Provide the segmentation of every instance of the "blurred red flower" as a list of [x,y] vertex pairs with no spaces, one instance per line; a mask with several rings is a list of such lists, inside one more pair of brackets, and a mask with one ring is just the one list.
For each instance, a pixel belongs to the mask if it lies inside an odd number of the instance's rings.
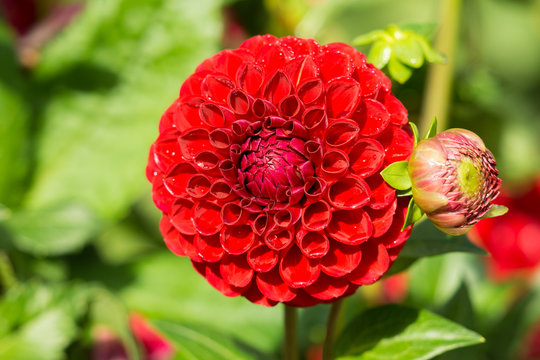
[[511,194],[503,189],[502,193],[495,202],[509,208],[509,212],[501,217],[486,219],[479,222],[470,233],[470,239],[486,249],[492,255],[486,259],[490,273],[495,279],[502,280],[514,275],[527,276],[536,270],[540,263],[540,207],[540,177],[538,177],[529,189],[517,196]]
[[313,40],[288,37],[280,39],[268,35],[252,37],[235,50],[225,50],[204,61],[182,85],[179,96],[162,116],[157,140],[151,147],[146,175],[152,183],[154,202],[163,213],[161,232],[170,251],[191,259],[196,270],[224,295],[245,297],[252,302],[269,306],[281,302],[294,306],[310,306],[322,302],[331,302],[354,292],[358,286],[375,282],[388,270],[410,233],[411,227],[401,231],[409,198],[396,198],[396,191],[386,184],[379,173],[388,164],[409,158],[413,148],[413,138],[405,108],[390,92],[391,82],[381,71],[366,62],[364,55],[348,45],[335,43],[322,46]]

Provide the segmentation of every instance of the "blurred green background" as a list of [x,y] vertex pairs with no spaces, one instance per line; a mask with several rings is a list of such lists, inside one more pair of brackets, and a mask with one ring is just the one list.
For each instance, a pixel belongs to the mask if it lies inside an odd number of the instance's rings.
[[[171,254],[163,244],[158,227],[160,215],[151,200],[151,187],[144,174],[149,146],[157,138],[160,115],[177,96],[181,83],[203,59],[226,47],[237,47],[245,37],[265,33],[311,37],[323,43],[339,41],[349,43],[359,35],[391,25],[423,24],[435,30],[445,14],[440,11],[443,0],[262,0],[158,0],[18,1],[2,0],[3,15],[0,30],[0,260],[2,300],[0,306],[0,359],[83,359],[89,357],[97,323],[115,330],[134,359],[138,351],[124,319],[130,311],[187,325],[201,337],[223,344],[238,342],[247,358],[270,358],[280,356],[282,307],[262,308],[243,299],[223,297],[192,269],[188,260]],[[451,127],[463,127],[477,132],[494,153],[506,188],[518,193],[540,173],[540,0],[474,0],[462,2],[449,117]],[[524,334],[536,319],[540,320],[540,304],[535,285],[496,284],[487,281],[480,257],[472,255],[453,254],[420,260],[409,271],[409,304],[429,308],[479,331],[489,342],[453,356],[465,359],[513,359],[520,354]],[[404,84],[394,84],[394,93],[408,108],[411,122],[419,120],[428,70],[423,66]],[[304,355],[322,341],[327,307],[321,306],[302,312],[300,339]],[[378,301],[379,284],[362,290],[348,302],[346,314],[353,314]],[[518,292],[529,295],[522,308],[512,307]]]

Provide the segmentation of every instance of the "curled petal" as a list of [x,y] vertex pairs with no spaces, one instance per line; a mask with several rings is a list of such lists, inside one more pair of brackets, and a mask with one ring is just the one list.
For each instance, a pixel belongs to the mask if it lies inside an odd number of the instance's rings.
[[175,198],[164,185],[163,176],[155,176],[152,182],[152,195],[153,201],[158,208],[162,211],[166,213],[170,213]]
[[388,129],[381,134],[378,139],[385,148],[386,155],[385,159],[387,163],[391,163],[408,159],[412,152],[414,143],[412,132],[408,126],[406,130],[391,124]]
[[292,288],[302,288],[313,284],[317,279],[320,273],[320,270],[317,262],[304,256],[298,247],[292,246],[283,257],[280,264],[280,273],[284,281]]
[[413,226],[409,226],[402,231],[403,224],[404,224],[407,212],[409,199],[408,197],[406,198],[399,198],[397,202],[397,208],[394,216],[394,220],[389,228],[382,236],[378,238],[378,241],[384,245],[388,249],[397,247],[403,244],[410,234]]
[[396,199],[387,206],[381,209],[377,210],[372,209],[368,207],[366,210],[370,217],[373,225],[373,237],[378,237],[382,235],[388,231],[392,225],[393,222],[396,222],[394,215],[396,211],[397,203]]
[[326,92],[327,113],[329,117],[334,119],[349,116],[357,106],[360,99],[361,91],[361,86],[357,81],[349,77],[341,77],[333,80],[329,83]]
[[330,206],[325,201],[321,200],[313,203],[303,209],[302,216],[302,223],[305,228],[309,230],[316,231],[322,230],[328,226],[332,217],[331,210]]
[[321,51],[321,47],[315,40],[311,39],[307,39],[290,36],[286,36],[278,40],[281,45],[290,49],[293,50],[296,56],[311,55],[316,55]]
[[355,143],[358,135],[359,131],[358,125],[353,121],[349,120],[339,120],[330,124],[326,131],[325,138],[325,142],[328,147],[344,149],[347,149]]
[[294,238],[294,234],[291,228],[287,228],[275,227],[268,231],[265,236],[265,241],[266,245],[272,249],[277,251],[281,250],[285,248],[291,244]]
[[280,45],[277,41],[276,43],[268,44],[262,47],[259,52],[257,64],[258,64],[265,70],[266,74],[274,74],[276,70],[283,69],[285,64],[289,61],[292,54],[291,50],[285,47],[280,46]]
[[228,254],[234,255],[238,255],[247,252],[255,241],[255,234],[251,230],[250,225],[234,225],[232,226],[225,226],[221,231],[221,243],[223,247]]
[[300,219],[301,215],[301,209],[297,207],[290,207],[277,211],[274,215],[274,223],[281,227],[288,227],[295,224]]
[[292,88],[291,82],[287,76],[283,72],[278,70],[270,79],[266,84],[265,88],[263,93],[265,98],[271,102],[272,104],[277,105],[287,96],[291,94]]
[[317,61],[320,65],[320,74],[323,80],[323,81],[327,82],[335,78],[348,76],[351,75],[354,69],[352,61],[350,57],[345,53],[337,49],[330,49],[326,48],[324,52],[317,57]]
[[227,100],[229,94],[234,87],[234,84],[228,77],[210,74],[209,73],[203,81],[201,85],[202,89],[202,94],[209,100],[224,104]]
[[311,177],[306,180],[304,186],[304,192],[306,196],[309,200],[314,202],[318,200],[326,193],[327,183],[324,179],[315,177]]
[[178,111],[174,114],[173,118],[175,126],[180,132],[193,128],[201,128],[208,127],[202,120],[200,114],[200,107],[205,101],[201,98],[197,97],[193,97],[188,101],[186,101],[178,105]]
[[203,151],[198,154],[194,157],[194,162],[198,167],[199,171],[206,173],[210,175],[218,175],[220,172],[219,168],[219,164],[220,160],[216,153],[212,151]]
[[237,256],[225,254],[220,262],[220,272],[224,280],[231,285],[235,287],[241,288],[245,287],[249,285],[253,277],[254,271],[250,268],[245,256]]
[[399,125],[406,125],[408,122],[408,114],[407,110],[399,100],[391,93],[387,93],[384,98],[384,105],[390,114],[390,120],[392,124]]
[[183,162],[178,163],[168,172],[163,181],[164,185],[170,193],[176,196],[181,196],[185,194],[187,185],[190,180],[197,172],[195,168],[191,164]]
[[212,149],[209,139],[209,135],[208,130],[199,128],[195,128],[187,131],[181,135],[178,139],[179,148],[180,148],[182,156],[187,160],[193,160],[199,153],[203,151]]
[[314,165],[318,166],[318,165],[322,163],[323,155],[323,150],[320,143],[312,140],[310,140],[304,144],[304,150],[307,154]]
[[381,209],[389,205],[396,198],[396,194],[394,189],[387,184],[379,174],[376,174],[366,179],[367,184],[371,190],[371,200],[369,206],[373,209]]
[[328,252],[330,246],[330,242],[326,236],[323,232],[319,232],[300,230],[297,234],[297,244],[300,249],[305,256],[312,259],[317,259],[325,256]]
[[257,119],[261,119],[267,116],[274,115],[276,115],[278,112],[277,108],[270,102],[269,101],[258,98],[253,102],[252,109],[253,114]]
[[206,279],[210,284],[224,295],[230,297],[235,297],[241,295],[243,289],[238,288],[234,286],[224,279],[221,273],[219,263],[208,263],[203,267],[194,262],[193,264],[196,270],[203,273]]
[[322,271],[330,276],[337,277],[341,277],[348,274],[358,267],[362,259],[362,253],[359,246],[353,246],[342,244],[338,242],[332,242],[332,243],[328,252],[321,260],[320,265]]
[[349,274],[348,279],[353,283],[359,285],[366,285],[371,284],[380,279],[390,266],[390,262],[388,254],[383,244],[381,244],[368,242],[362,246],[362,260],[360,264],[353,272]]
[[249,95],[255,96],[258,94],[263,82],[263,72],[261,68],[256,65],[248,63],[244,67],[239,70],[237,78],[237,82],[242,89],[246,91]]
[[253,303],[269,307],[275,306],[278,302],[273,300],[268,299],[268,298],[261,293],[255,281],[250,286],[248,290],[242,294],[247,298],[247,299]]
[[266,229],[270,229],[274,226],[273,219],[273,218],[269,216],[265,213],[261,213],[256,216],[254,220],[250,223],[252,229],[257,235],[261,236],[268,230]]
[[270,271],[256,274],[256,282],[259,289],[263,295],[272,300],[280,302],[285,302],[290,301],[296,297],[297,290],[290,287],[285,283],[280,275],[279,269],[276,268]]
[[237,178],[238,175],[237,170],[233,162],[229,159],[225,159],[220,162],[218,166],[221,173],[224,179],[232,183],[236,182]]
[[355,174],[364,178],[372,175],[380,169],[383,164],[385,155],[383,146],[375,140],[367,138],[358,140],[349,153],[350,170]]
[[227,201],[232,200],[235,196],[230,185],[225,181],[220,179],[220,180],[215,181],[211,186],[209,190],[210,195],[211,195],[216,199],[220,201]]
[[241,206],[236,203],[231,202],[223,205],[221,209],[221,219],[225,225],[234,225],[238,224],[242,222],[241,220],[245,219],[245,215]]
[[278,106],[280,113],[284,116],[289,118],[297,116],[303,112],[303,106],[299,99],[294,95],[289,95],[282,99]]
[[[242,142],[249,136],[249,132],[251,127],[251,123],[249,121],[240,119],[242,120],[240,120],[234,121],[231,125],[232,135],[233,133],[233,139],[237,142]],[[235,145],[239,147],[238,143],[233,145]]]
[[228,50],[228,49],[220,52],[216,58],[215,63],[212,70],[221,72],[228,75],[231,79],[235,79],[239,69],[245,62],[252,59],[249,52],[238,50]]
[[234,113],[230,110],[223,106],[219,106],[212,103],[205,103],[201,105],[199,110],[202,121],[207,125],[213,128],[219,128],[227,126],[235,120]]
[[316,107],[313,107],[306,109],[302,117],[302,123],[312,136],[317,136],[323,132],[327,125],[328,121],[326,113],[324,109]]
[[[287,135],[294,138],[300,138],[305,140],[309,139],[309,133],[305,127],[299,122],[291,119],[284,123],[282,127],[283,132]],[[299,152],[303,152],[302,148]]]
[[373,136],[381,133],[385,129],[387,128],[390,122],[390,115],[384,106],[378,101],[371,99],[365,99],[358,107],[352,117],[358,124],[360,129],[360,134],[364,136]]
[[285,72],[291,80],[292,84],[296,87],[307,79],[312,78],[318,76],[319,70],[317,65],[311,56],[306,56],[304,57],[299,57],[288,64],[287,65],[284,70]]
[[209,178],[204,175],[200,174],[196,174],[191,177],[188,182],[186,188],[186,192],[194,198],[198,199],[203,197],[209,192],[211,185]]
[[241,116],[247,114],[250,110],[250,105],[251,101],[248,95],[244,91],[237,89],[230,91],[228,96],[227,103],[232,111],[236,114]]
[[357,70],[357,76],[359,81],[362,85],[362,95],[367,98],[372,98],[376,96],[378,92],[381,87],[381,82],[379,77],[377,73],[377,69],[370,64],[366,64],[368,65],[363,67]]
[[367,204],[370,199],[370,191],[368,186],[365,181],[360,178],[351,175],[347,177],[342,178],[331,185],[328,191],[328,198],[331,205],[338,209],[354,209],[359,208]]
[[347,154],[339,150],[332,150],[325,153],[322,160],[321,169],[321,177],[327,180],[337,179],[345,174],[349,166],[349,160]]
[[232,131],[229,129],[218,128],[213,130],[209,133],[209,140],[211,145],[218,150],[222,151],[226,153],[230,147],[232,143],[233,137]]
[[194,214],[194,210],[195,204],[191,201],[187,199],[181,198],[175,201],[172,207],[171,218],[171,222],[174,227],[181,233],[187,235],[195,235],[197,232],[192,221],[192,218]]
[[203,200],[197,204],[193,210],[192,221],[194,227],[200,234],[207,235],[211,235],[215,234],[220,231],[223,225],[220,214],[222,209],[217,205],[208,201]]
[[179,135],[177,131],[170,131],[161,134],[156,141],[151,147],[150,154],[153,154],[153,160],[156,166],[160,170],[165,173],[178,162],[181,158],[180,147],[177,140]]
[[278,41],[276,37],[272,35],[267,34],[265,35],[260,35],[252,37],[244,41],[238,48],[246,49],[250,50],[252,54],[257,55],[262,47],[268,44],[274,43]]
[[341,52],[347,54],[351,59],[355,67],[360,68],[366,66],[366,59],[365,55],[356,50],[355,48],[347,44],[338,42],[333,42],[335,43],[330,43],[323,46],[326,51],[332,51],[332,50]]
[[329,225],[327,231],[330,237],[345,244],[352,245],[358,245],[366,241],[372,234],[373,230],[373,226],[369,217],[366,212],[361,209],[357,209],[353,210],[343,210],[335,211],[332,215],[332,220]]
[[166,245],[170,251],[179,256],[185,256],[187,255],[185,250],[182,246],[178,238],[180,234],[174,227],[170,222],[170,218],[164,214],[160,222],[160,231],[164,239]]
[[297,95],[300,100],[307,106],[317,102],[321,97],[324,93],[324,86],[322,81],[318,78],[315,78],[304,81],[298,88],[297,91]]
[[249,251],[247,255],[247,260],[249,264],[252,269],[258,272],[266,272],[271,270],[278,263],[279,257],[277,252],[263,244],[259,244],[258,246],[252,247]]
[[194,238],[193,244],[198,254],[204,261],[211,262],[215,262],[220,260],[223,256],[225,252],[221,245],[220,240],[219,234],[212,235],[208,236],[197,234]]
[[346,278],[342,277],[332,277],[322,273],[317,280],[311,285],[303,289],[312,296],[318,299],[327,301],[337,299],[344,295],[349,287],[350,283]]

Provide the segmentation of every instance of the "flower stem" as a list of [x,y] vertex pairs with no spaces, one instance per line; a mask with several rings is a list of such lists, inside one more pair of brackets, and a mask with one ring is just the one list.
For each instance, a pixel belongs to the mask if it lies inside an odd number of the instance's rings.
[[323,360],[333,360],[333,344],[335,339],[337,324],[340,312],[343,304],[343,300],[338,300],[332,304],[328,318],[327,322],[326,333],[326,337],[323,346]]
[[285,329],[284,334],[284,360],[298,360],[298,354],[297,350],[298,346],[297,333],[297,308],[285,305],[284,318],[284,325]]
[[461,0],[443,0],[440,12],[439,21],[440,27],[435,41],[434,48],[445,55],[447,59],[447,64],[431,64],[428,71],[423,102],[423,105],[419,122],[419,129],[421,134],[426,133],[434,117],[437,117],[439,131],[445,130],[448,124],[448,112],[451,94],[453,77],[454,73],[456,53],[456,45],[459,32],[459,25],[461,9]]

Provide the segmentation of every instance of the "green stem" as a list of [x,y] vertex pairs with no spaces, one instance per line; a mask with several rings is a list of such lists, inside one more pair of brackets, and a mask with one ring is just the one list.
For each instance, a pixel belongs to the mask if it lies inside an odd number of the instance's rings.
[[328,318],[327,322],[326,333],[326,337],[323,346],[323,360],[333,360],[333,346],[335,338],[338,320],[343,304],[343,300],[338,300],[332,304]]
[[440,27],[435,41],[434,48],[438,51],[444,54],[447,58],[447,64],[431,64],[428,71],[421,114],[418,126],[421,134],[426,133],[433,118],[436,116],[438,121],[438,130],[442,131],[448,126],[448,113],[455,65],[456,51],[456,46],[459,33],[459,25],[461,9],[461,0],[442,0],[442,5],[440,11],[439,21]]
[[14,274],[13,268],[9,259],[5,251],[0,251],[0,284],[3,290],[5,291],[17,285],[18,282]]
[[284,316],[284,325],[285,329],[284,334],[284,360],[298,360],[298,350],[297,327],[297,308],[285,305]]

